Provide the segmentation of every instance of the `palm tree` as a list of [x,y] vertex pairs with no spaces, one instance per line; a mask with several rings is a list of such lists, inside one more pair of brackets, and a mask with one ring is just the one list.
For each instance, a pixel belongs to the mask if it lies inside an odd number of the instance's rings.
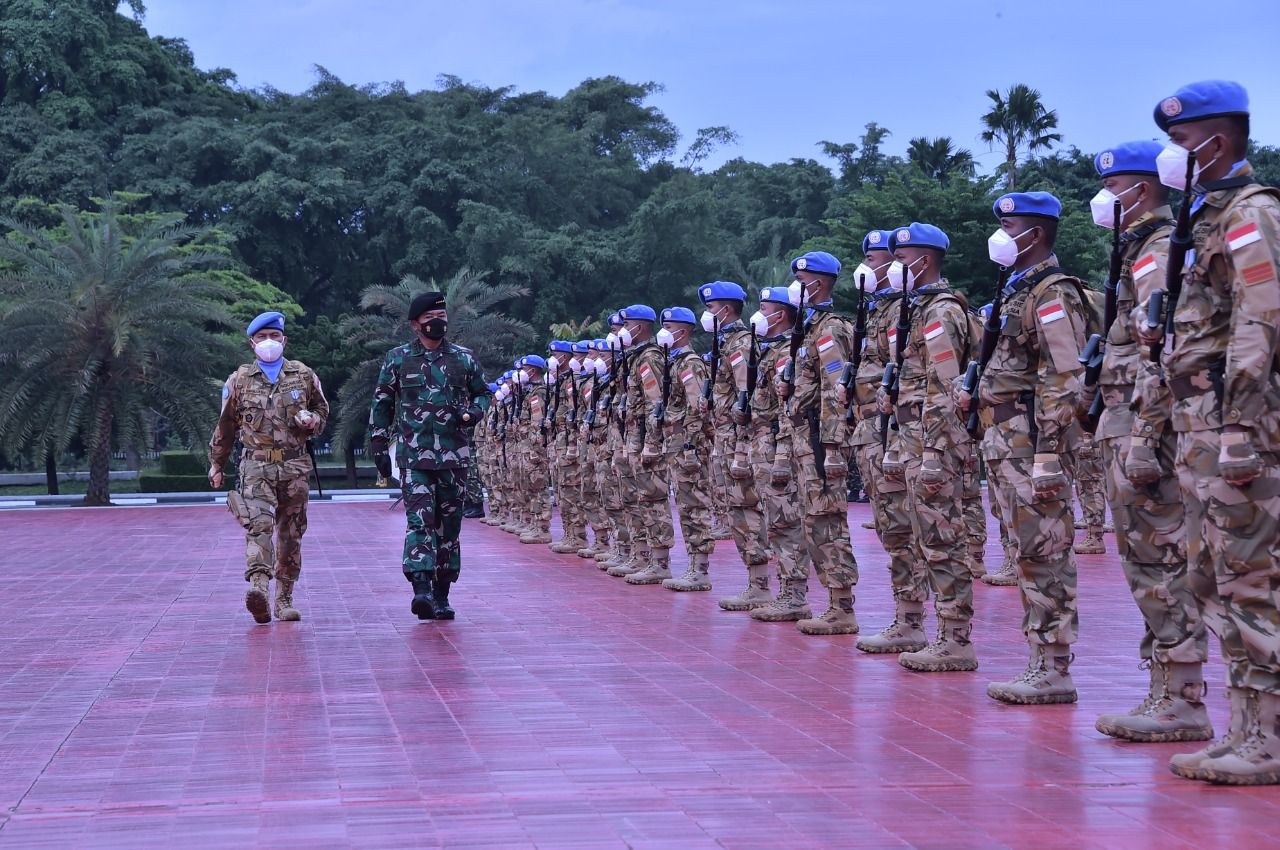
[[216,332],[229,327],[224,290],[203,278],[202,273],[223,261],[215,254],[191,247],[205,232],[179,225],[180,216],[159,217],[135,235],[126,234],[115,207],[108,203],[100,213],[77,213],[63,206],[59,231],[43,231],[13,219],[0,221],[10,231],[0,245],[0,364],[6,365],[8,378],[0,392],[0,440],[15,454],[26,450],[44,460],[62,454],[77,437],[88,452],[90,477],[84,505],[109,505],[109,468],[113,444],[137,450],[144,444],[149,413],[161,413],[173,430],[197,446],[205,441],[218,405],[217,375],[225,375],[235,351],[228,338]]
[[1016,184],[1016,163],[1019,152],[1025,149],[1029,154],[1041,149],[1047,150],[1062,140],[1061,133],[1050,132],[1057,127],[1058,119],[1055,111],[1046,109],[1041,101],[1040,93],[1024,84],[1014,84],[1005,95],[995,90],[989,90],[985,93],[994,105],[981,119],[986,128],[981,135],[981,139],[993,147],[1000,145],[1005,149],[1007,173],[1007,191],[1014,191]]
[[360,305],[366,313],[346,318],[341,327],[349,345],[366,350],[371,356],[359,364],[339,389],[335,442],[347,451],[349,472],[354,464],[353,448],[365,432],[375,384],[386,352],[412,339],[413,333],[408,324],[407,315],[411,299],[420,292],[438,289],[445,292],[449,319],[449,340],[471,350],[487,375],[500,370],[518,343],[528,342],[535,337],[534,329],[527,323],[513,318],[496,308],[501,303],[530,294],[526,287],[503,283],[487,283],[488,273],[462,268],[441,287],[434,279],[424,282],[415,275],[407,275],[396,286],[374,285],[363,290]]
[[942,136],[932,139],[924,137],[913,138],[910,142],[908,150],[908,160],[927,175],[937,180],[945,185],[951,175],[956,174],[966,177],[972,177],[975,172],[975,163],[971,152],[966,149],[955,149],[951,137]]

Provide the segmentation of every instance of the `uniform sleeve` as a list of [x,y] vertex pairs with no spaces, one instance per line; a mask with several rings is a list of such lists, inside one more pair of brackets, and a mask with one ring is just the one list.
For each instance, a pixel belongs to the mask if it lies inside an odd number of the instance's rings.
[[813,352],[808,352],[816,378],[816,401],[819,406],[819,439],[825,446],[845,447],[851,435],[845,420],[845,409],[837,395],[839,380],[845,365],[853,359],[854,332],[852,323],[838,318],[825,323],[822,332],[812,339]]
[[1037,452],[1058,453],[1068,450],[1065,439],[1069,428],[1075,423],[1083,367],[1078,360],[1086,326],[1085,309],[1075,285],[1067,280],[1058,285],[1047,287],[1031,302],[1039,345],[1039,363],[1034,414],[1038,429]]
[[[1131,435],[1145,439],[1157,439],[1172,416],[1172,395],[1164,380],[1160,364],[1150,361],[1149,347],[1138,341],[1140,355],[1137,365],[1133,398],[1130,408],[1134,415]],[[1135,305],[1129,316],[1119,318],[1130,323],[1130,339],[1139,340],[1139,331],[1145,329],[1148,308],[1152,293],[1165,285],[1169,252],[1169,242],[1167,237],[1152,240],[1135,260],[1131,268],[1135,297]]]
[[320,433],[325,427],[328,421],[330,413],[330,407],[317,374],[311,370],[310,375],[311,387],[308,402],[308,409],[320,417],[320,424],[314,433]]
[[396,358],[389,352],[380,371],[374,390],[369,423],[369,433],[371,441],[378,440],[389,443],[391,439],[395,415],[395,400],[398,390],[398,372]]
[[700,402],[701,389],[705,381],[709,376],[709,366],[697,355],[683,357],[677,364],[677,374],[673,375],[673,395],[678,392],[683,392],[686,400],[684,425],[688,440],[695,442],[704,435],[707,423],[707,410]]
[[483,412],[489,408],[491,401],[486,380],[482,369],[475,360],[471,359],[470,363],[468,388],[471,396],[471,405]]
[[225,464],[230,455],[235,440],[238,417],[238,402],[235,391],[234,374],[227,379],[222,388],[220,413],[209,443],[209,454],[211,465],[220,468]]
[[1232,302],[1231,325],[1227,350],[1222,414],[1224,424],[1253,427],[1264,409],[1264,396],[1277,354],[1277,339],[1280,334],[1280,282],[1277,275],[1280,262],[1280,205],[1269,196],[1255,196],[1231,211],[1225,224],[1226,258]]
[[925,342],[923,353],[929,360],[925,394],[922,406],[923,447],[946,451],[955,445],[956,434],[953,425],[960,421],[961,413],[956,407],[950,391],[958,371],[959,356],[969,345],[969,325],[967,316],[961,305],[954,301],[948,299],[938,302],[941,309],[932,313],[931,320],[924,329]]

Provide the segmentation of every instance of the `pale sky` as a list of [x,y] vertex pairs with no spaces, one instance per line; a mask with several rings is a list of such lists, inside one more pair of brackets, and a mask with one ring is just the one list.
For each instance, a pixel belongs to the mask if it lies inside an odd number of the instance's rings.
[[820,156],[818,141],[856,142],[868,122],[875,121],[893,131],[885,149],[900,154],[913,136],[949,135],[990,171],[1001,159],[979,139],[979,117],[989,106],[984,90],[1023,82],[1039,89],[1048,108],[1057,110],[1064,141],[1089,152],[1132,138],[1162,138],[1150,115],[1155,104],[1182,84],[1210,77],[1239,80],[1250,92],[1254,139],[1280,145],[1280,4],[1274,0],[1241,0],[1227,5],[1179,0],[1141,4],[1116,0],[916,0],[906,3],[823,0],[462,0],[147,0],[146,26],[151,33],[187,39],[201,68],[229,67],[244,87],[304,91],[314,80],[314,64],[353,84],[401,80],[412,90],[434,88],[438,75],[453,74],[468,82],[560,95],[586,78],[613,74],[635,82],[656,81],[666,88],[652,101],[682,130],[682,151],[698,128],[725,124],[740,134],[740,143],[707,161],[711,167],[737,154],[763,163]]

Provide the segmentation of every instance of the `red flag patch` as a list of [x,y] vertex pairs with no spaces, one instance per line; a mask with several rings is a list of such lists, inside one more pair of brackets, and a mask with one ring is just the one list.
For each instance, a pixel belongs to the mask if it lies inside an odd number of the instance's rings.
[[1275,280],[1276,276],[1275,270],[1272,264],[1268,261],[1264,261],[1241,269],[1241,278],[1246,286],[1251,286],[1270,281]]

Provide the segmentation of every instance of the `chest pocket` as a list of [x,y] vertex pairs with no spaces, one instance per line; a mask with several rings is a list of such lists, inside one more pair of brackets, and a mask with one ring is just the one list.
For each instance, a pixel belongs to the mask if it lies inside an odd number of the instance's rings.
[[1204,322],[1215,314],[1219,302],[1229,299],[1229,295],[1225,296],[1215,290],[1211,282],[1215,272],[1220,275],[1218,279],[1225,279],[1226,263],[1220,249],[1221,240],[1211,239],[1215,228],[1213,224],[1206,222],[1197,222],[1193,228],[1194,257],[1188,256],[1188,263],[1184,269],[1182,294],[1176,307],[1175,323],[1180,324],[1188,323],[1197,324]]
[[1025,290],[1014,297],[1014,301],[1005,304],[1002,310],[1001,336],[998,344],[997,355],[1002,361],[1003,368],[1009,371],[1022,372],[1027,370],[1033,354],[1031,345],[1034,334],[1034,320],[1026,315],[1025,310],[1030,299],[1029,290]]

